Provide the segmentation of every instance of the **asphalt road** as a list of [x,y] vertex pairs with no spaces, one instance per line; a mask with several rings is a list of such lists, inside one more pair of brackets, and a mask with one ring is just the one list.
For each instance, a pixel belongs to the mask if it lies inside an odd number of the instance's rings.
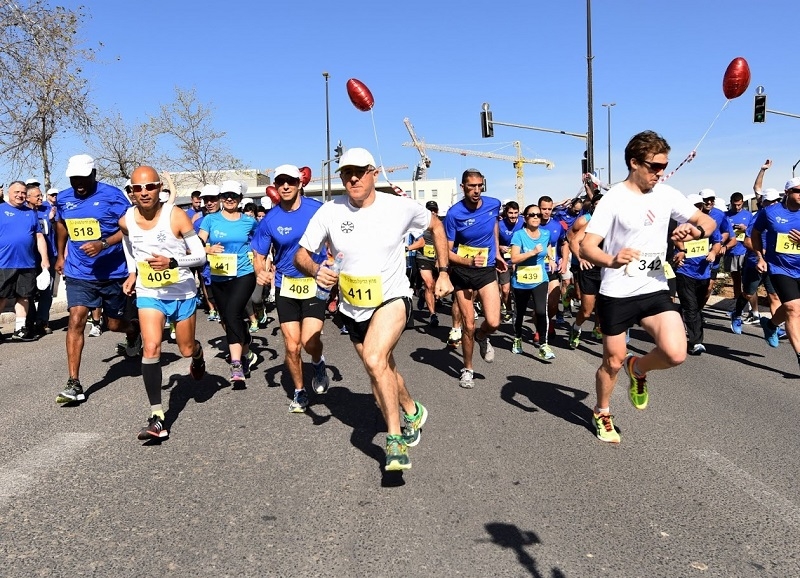
[[[800,369],[788,343],[769,350],[757,327],[746,327],[744,336],[731,335],[723,313],[709,310],[705,354],[675,369],[650,375],[650,408],[640,413],[630,405],[621,381],[611,406],[623,438],[620,446],[606,445],[595,438],[590,419],[600,347],[588,339],[577,352],[568,349],[563,328],[553,343],[557,358],[549,365],[537,360],[529,343],[521,357],[510,353],[509,325],[491,339],[498,353],[493,365],[476,358],[476,388],[466,391],[457,386],[460,355],[444,347],[449,317],[441,315],[443,327],[431,330],[418,316],[397,347],[396,360],[413,394],[431,412],[419,446],[410,450],[414,468],[403,474],[382,474],[384,427],[363,370],[348,339],[327,320],[323,341],[333,383],[327,396],[315,396],[306,415],[288,414],[290,384],[281,367],[282,343],[275,321],[254,336],[262,358],[245,390],[228,387],[218,324],[199,321],[199,337],[206,346],[209,375],[194,383],[174,344],[165,344],[163,356],[171,439],[159,444],[141,444],[135,436],[146,420],[148,406],[137,363],[115,356],[116,334],[86,339],[82,377],[88,401],[76,407],[58,407],[54,398],[66,381],[63,315],[52,324],[60,330],[36,343],[0,343],[2,457],[0,461],[0,576],[511,576],[572,577],[595,576],[800,576],[800,494],[797,417],[800,413]],[[634,329],[630,349],[637,353],[649,348],[642,331]]]

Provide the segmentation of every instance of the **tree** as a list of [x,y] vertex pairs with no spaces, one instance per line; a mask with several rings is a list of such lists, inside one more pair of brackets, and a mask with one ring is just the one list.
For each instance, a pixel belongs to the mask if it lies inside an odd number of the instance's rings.
[[128,180],[135,167],[142,165],[163,166],[164,162],[163,155],[157,156],[156,145],[156,136],[150,122],[127,124],[119,112],[111,116],[95,122],[92,132],[92,142],[91,146],[92,154],[96,161],[98,170],[98,178],[112,182]]
[[15,171],[42,169],[45,187],[51,187],[51,166],[54,142],[60,133],[69,132],[86,134],[91,126],[91,106],[88,94],[88,83],[82,76],[82,64],[94,59],[94,52],[78,44],[78,32],[85,18],[82,9],[72,10],[62,7],[50,8],[44,0],[32,0],[24,5],[14,0],[0,0],[0,156],[4,157]]
[[187,90],[176,87],[174,102],[161,106],[159,115],[151,118],[151,124],[155,134],[168,136],[177,153],[168,156],[171,164],[176,170],[195,173],[201,184],[215,183],[223,170],[243,168],[243,163],[231,154],[225,144],[226,133],[215,129],[213,125],[213,108],[198,102],[195,89]]

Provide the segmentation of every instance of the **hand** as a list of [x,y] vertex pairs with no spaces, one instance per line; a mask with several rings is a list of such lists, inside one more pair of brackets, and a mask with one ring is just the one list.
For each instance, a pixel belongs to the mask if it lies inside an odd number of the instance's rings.
[[788,235],[790,240],[796,244],[800,243],[800,232],[796,229],[792,229],[789,233]]
[[713,251],[709,251],[707,255],[705,260],[710,263],[712,263],[716,260],[717,256]]
[[588,270],[592,269],[594,266],[591,262],[581,259],[579,259],[579,263],[580,269],[585,271]]
[[567,259],[562,259],[562,261],[558,269],[560,274],[562,275],[566,274],[566,273],[568,269],[568,263]]
[[170,258],[165,256],[156,254],[155,253],[150,257],[144,260],[149,263],[149,264],[154,271],[160,271],[164,270],[169,269]]
[[259,286],[263,286],[270,285],[272,282],[273,277],[267,270],[258,272],[256,277],[256,281]]
[[485,266],[487,261],[487,257],[486,256],[481,254],[482,255],[477,255],[473,257],[473,266],[478,267],[483,267]]
[[682,241],[699,239],[700,235],[699,229],[690,223],[684,223],[677,226],[670,238],[674,241]]
[[316,283],[320,286],[326,288],[332,288],[338,281],[338,273],[334,272],[331,268],[323,264],[320,268],[316,276]]
[[55,267],[55,271],[63,276],[64,260],[63,256],[58,255],[56,260]]
[[508,265],[504,259],[502,258],[497,258],[496,260],[495,267],[498,272],[502,273],[508,270]]
[[213,254],[217,254],[222,253],[224,252],[224,248],[222,244],[221,243],[217,243],[208,247],[208,253]]
[[446,296],[453,292],[453,286],[447,273],[444,274],[440,273],[436,281],[434,291],[436,299]]
[[79,248],[81,250],[89,257],[94,257],[98,255],[103,249],[102,242],[99,240],[95,240],[93,241],[88,241],[82,244]]
[[764,171],[768,170],[772,165],[772,160],[768,159],[767,159],[763,165],[761,166],[761,170]]
[[759,273],[766,273],[768,269],[768,265],[761,255],[760,257],[759,255],[758,261],[756,265],[756,268]]
[[123,293],[128,296],[132,296],[135,293],[136,273],[131,273],[128,277],[124,282],[122,288]]
[[719,252],[719,255],[723,255],[725,254],[727,250],[727,246],[726,245],[722,245]]
[[676,269],[682,266],[684,262],[686,255],[684,252],[680,252],[675,254],[675,256],[673,260],[673,263]]
[[611,268],[620,268],[631,262],[637,261],[641,255],[641,251],[630,248],[623,248],[613,259],[611,266]]

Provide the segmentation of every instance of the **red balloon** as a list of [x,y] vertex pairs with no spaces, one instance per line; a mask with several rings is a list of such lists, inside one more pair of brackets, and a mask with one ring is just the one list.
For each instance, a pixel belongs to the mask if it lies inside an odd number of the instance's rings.
[[276,187],[272,185],[266,186],[266,194],[270,199],[274,205],[280,204],[281,198]]
[[362,111],[368,111],[372,109],[374,105],[374,99],[372,93],[366,85],[357,79],[352,78],[347,81],[347,89],[348,95],[351,101],[356,108]]
[[727,99],[733,99],[742,95],[748,88],[751,78],[751,74],[749,66],[746,60],[742,57],[737,57],[731,61],[726,70],[723,79],[723,93]]
[[307,186],[312,178],[312,172],[310,168],[306,166],[299,168],[301,175],[301,182],[302,186]]

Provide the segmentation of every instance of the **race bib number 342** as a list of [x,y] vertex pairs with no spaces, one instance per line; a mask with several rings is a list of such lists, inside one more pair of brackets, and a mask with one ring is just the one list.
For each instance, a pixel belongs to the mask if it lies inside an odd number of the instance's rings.
[[658,276],[663,274],[663,253],[640,252],[640,258],[627,264],[625,270],[626,275],[631,276]]

